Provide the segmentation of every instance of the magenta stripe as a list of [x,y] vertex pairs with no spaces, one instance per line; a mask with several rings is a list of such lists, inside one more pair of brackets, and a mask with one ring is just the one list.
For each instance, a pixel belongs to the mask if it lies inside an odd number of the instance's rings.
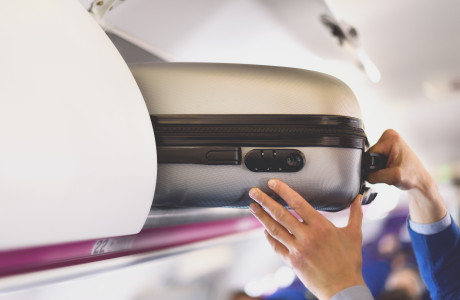
[[106,239],[108,244],[118,244],[122,243],[122,247],[100,248],[106,250],[104,254],[91,254],[96,244],[99,240],[99,245],[105,245],[101,241],[102,239],[71,243],[55,245],[11,251],[0,252],[0,277],[21,273],[50,269],[59,267],[68,266],[135,254],[170,248],[193,243],[209,239],[246,231],[259,227],[261,226],[251,215],[247,217],[169,227],[142,230],[139,234],[131,236],[110,238]]

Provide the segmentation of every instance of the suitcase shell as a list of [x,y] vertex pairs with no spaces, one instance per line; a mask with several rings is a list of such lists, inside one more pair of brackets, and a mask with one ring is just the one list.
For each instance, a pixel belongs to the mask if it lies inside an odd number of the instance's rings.
[[[153,207],[246,207],[253,201],[247,196],[250,187],[259,187],[284,205],[287,205],[267,188],[267,181],[271,178],[277,178],[284,181],[293,188],[318,210],[337,211],[347,207],[364,186],[362,160],[367,141],[364,132],[358,103],[351,89],[338,79],[322,73],[292,68],[248,65],[197,63],[166,63],[157,64],[132,65],[131,70],[143,95],[150,113],[156,137],[159,163],[156,190],[153,203]],[[303,168],[295,172],[256,171],[248,169],[245,161],[251,151],[260,157],[261,149],[273,156],[275,150],[282,154],[284,149],[291,151],[300,151],[303,156]],[[205,150],[223,146],[236,148],[240,161],[236,160],[235,164],[213,165],[197,162],[181,163],[181,153],[188,157],[194,147]],[[175,147],[183,148],[178,153],[179,161],[168,159],[162,160],[162,153],[166,156],[174,152]]]

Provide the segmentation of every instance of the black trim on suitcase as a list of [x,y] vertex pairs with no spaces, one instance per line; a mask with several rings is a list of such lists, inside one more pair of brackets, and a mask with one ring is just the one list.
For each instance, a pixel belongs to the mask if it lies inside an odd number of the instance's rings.
[[240,165],[242,159],[241,148],[237,147],[157,147],[157,151],[158,163],[182,163],[193,164],[216,165]]
[[157,115],[151,117],[158,146],[233,146],[240,147],[244,146],[251,147],[312,147],[316,146],[353,148],[364,149],[367,144],[367,139],[360,120],[355,118],[340,116],[314,115]]
[[166,115],[151,115],[152,122],[159,125],[173,124],[177,125],[192,124],[196,124],[233,125],[237,124],[244,125],[305,125],[328,125],[348,127],[362,128],[363,124],[360,119],[351,117],[334,115],[309,115],[291,114],[287,115],[271,114],[262,114],[264,115],[251,114],[175,114]]

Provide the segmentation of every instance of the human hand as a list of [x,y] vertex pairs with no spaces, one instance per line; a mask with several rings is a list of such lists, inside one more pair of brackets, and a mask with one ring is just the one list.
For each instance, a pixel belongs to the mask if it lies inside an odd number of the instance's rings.
[[378,153],[386,155],[388,159],[386,168],[368,174],[367,180],[371,183],[386,183],[397,187],[403,190],[409,190],[413,188],[417,188],[421,190],[425,189],[432,183],[431,178],[420,161],[409,147],[396,131],[389,129],[384,132],[377,143],[368,150],[370,152]]
[[379,140],[369,151],[386,155],[388,159],[386,168],[368,174],[367,180],[371,183],[386,183],[397,187],[403,190],[409,190],[410,201],[409,204],[410,215],[412,220],[418,223],[431,223],[441,220],[446,214],[446,209],[442,200],[438,192],[434,181],[415,154],[396,131],[390,129],[385,131]]
[[365,285],[362,275],[362,233],[361,228],[362,220],[361,195],[357,196],[351,205],[348,225],[343,228],[338,228],[318,212],[304,199],[286,184],[276,179],[271,179],[268,186],[281,197],[296,213],[302,219],[299,220],[281,205],[257,188],[251,189],[250,195],[258,204],[252,203],[249,208],[256,218],[264,225],[266,237],[275,252],[281,256],[286,263],[292,267],[299,278],[308,289],[320,299],[328,299],[342,290],[352,286]]

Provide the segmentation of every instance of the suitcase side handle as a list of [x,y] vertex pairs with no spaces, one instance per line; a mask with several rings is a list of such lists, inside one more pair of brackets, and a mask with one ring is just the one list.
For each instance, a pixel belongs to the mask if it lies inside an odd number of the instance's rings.
[[241,148],[237,147],[202,147],[198,146],[184,147],[171,147],[159,146],[157,149],[157,153],[158,163],[168,163],[191,164],[218,165],[241,165]]

